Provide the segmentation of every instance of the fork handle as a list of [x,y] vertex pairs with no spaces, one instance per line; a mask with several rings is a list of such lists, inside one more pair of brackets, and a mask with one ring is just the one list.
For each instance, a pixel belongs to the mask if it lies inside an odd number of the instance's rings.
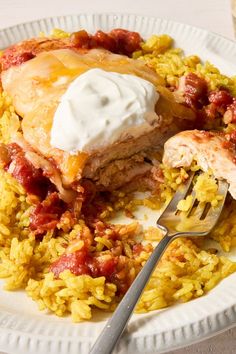
[[168,244],[175,238],[166,234],[158,244],[151,255],[143,268],[139,273],[133,283],[124,297],[117,308],[113,315],[107,323],[100,335],[91,349],[90,354],[111,354],[116,344],[123,332],[139,299],[150,277],[154,270],[157,263],[160,259]]

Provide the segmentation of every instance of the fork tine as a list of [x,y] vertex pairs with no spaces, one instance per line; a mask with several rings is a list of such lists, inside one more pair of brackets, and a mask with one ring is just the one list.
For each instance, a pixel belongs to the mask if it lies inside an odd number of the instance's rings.
[[218,183],[218,194],[223,196],[222,200],[219,201],[217,206],[215,207],[211,207],[206,217],[207,218],[211,219],[211,227],[209,231],[209,232],[213,229],[217,222],[221,214],[225,201],[226,198],[229,185],[228,184],[226,181],[219,180]]
[[190,216],[191,213],[195,203],[196,199],[196,193],[194,189],[193,189],[191,194],[192,196],[192,201],[190,205],[189,209],[187,213],[187,216]]
[[157,221],[157,223],[161,221],[162,215],[171,213],[169,214],[175,213],[178,204],[180,200],[184,199],[189,190],[190,187],[192,183],[193,178],[195,174],[192,170],[189,174],[189,177],[186,183],[182,186],[180,186],[169,203],[163,211],[161,215],[159,217]]

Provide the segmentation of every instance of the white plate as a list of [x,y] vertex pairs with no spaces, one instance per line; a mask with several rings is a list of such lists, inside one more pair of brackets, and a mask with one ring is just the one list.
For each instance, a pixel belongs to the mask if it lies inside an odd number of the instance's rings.
[[[236,323],[236,273],[223,281],[207,295],[191,302],[174,306],[160,311],[152,312],[146,315],[133,315],[127,330],[128,335],[124,335],[115,352],[124,354],[129,353],[161,353],[168,350],[185,346],[211,336],[220,331],[232,326]],[[176,46],[182,47],[186,53],[198,54],[203,60],[209,60],[227,74],[231,75],[236,73],[236,46],[234,42],[207,31],[186,25],[152,17],[129,15],[99,14],[92,15],[80,14],[82,15],[65,16],[45,19],[15,26],[0,31],[0,48],[4,48],[18,41],[37,35],[41,31],[49,32],[53,28],[58,27],[70,31],[84,28],[93,33],[98,29],[107,30],[120,27],[140,32],[145,39],[152,34],[169,33],[176,41]],[[72,324],[69,318],[58,318],[53,315],[39,312],[36,304],[31,301],[24,292],[6,292],[0,289],[0,350],[16,354],[66,354],[86,354],[106,322],[99,313],[92,322],[85,322],[77,324]],[[156,219],[154,214],[149,220],[150,225]]]

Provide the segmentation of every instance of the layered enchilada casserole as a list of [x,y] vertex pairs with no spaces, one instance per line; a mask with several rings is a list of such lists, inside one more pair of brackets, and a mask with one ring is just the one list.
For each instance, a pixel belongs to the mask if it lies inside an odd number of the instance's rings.
[[[236,222],[235,202],[236,194],[236,78],[225,76],[209,62],[203,63],[197,55],[185,56],[182,50],[175,48],[173,41],[168,35],[153,35],[145,41],[139,33],[116,28],[107,33],[99,30],[93,35],[82,29],[70,34],[56,28],[50,35],[42,34],[37,38],[28,39],[3,50],[0,57],[1,79],[0,110],[0,277],[5,279],[4,290],[25,289],[28,296],[38,303],[40,309],[62,316],[71,314],[73,322],[91,319],[95,308],[113,311],[150,255],[156,242],[160,241],[162,234],[154,227],[145,228],[136,218],[136,211],[143,208],[143,219],[148,218],[148,210],[155,210],[158,215],[170,200],[175,190],[186,181],[190,170],[199,171],[194,181],[195,192],[200,205],[210,203],[214,209],[218,202],[217,179],[228,180],[229,194],[220,221],[209,236],[226,253],[235,246]],[[217,247],[206,247],[203,241],[186,239],[174,241],[153,274],[136,309],[137,313],[156,310],[181,301],[187,301],[207,293],[221,280],[236,270],[236,264],[225,256],[220,256]],[[180,228],[191,228],[191,221],[185,219],[192,201],[188,198],[179,203],[181,218]],[[124,214],[129,221],[122,225],[114,221],[117,214]]]

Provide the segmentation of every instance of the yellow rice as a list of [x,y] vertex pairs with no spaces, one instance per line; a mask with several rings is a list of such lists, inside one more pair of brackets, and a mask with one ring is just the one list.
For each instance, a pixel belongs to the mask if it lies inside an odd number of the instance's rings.
[[158,36],[152,35],[142,46],[142,50],[133,53],[133,58],[143,60],[149,65],[155,69],[159,75],[163,76],[167,85],[171,85],[177,86],[178,84],[179,77],[190,72],[193,72],[205,78],[208,83],[209,87],[213,90],[217,88],[224,87],[228,88],[234,96],[236,93],[236,76],[228,77],[220,73],[220,71],[209,62],[202,63],[199,57],[195,55],[185,56],[182,49],[172,47],[173,41],[168,35],[162,35]]
[[[86,228],[84,220],[80,220],[69,232],[65,232],[62,227],[57,238],[52,232],[48,232],[40,241],[29,230],[29,215],[32,207],[27,198],[24,190],[15,179],[6,172],[0,170],[0,277],[5,279],[4,289],[9,290],[25,289],[28,295],[39,304],[39,310],[47,310],[61,316],[71,314],[73,322],[91,319],[93,307],[108,311],[114,310],[119,300],[116,293],[117,289],[115,284],[107,282],[105,277],[93,278],[87,275],[76,276],[67,270],[61,273],[57,280],[49,270],[49,265],[65,252],[65,245],[70,244],[71,251],[81,249],[83,241],[76,242],[77,234]],[[203,250],[201,242],[188,239],[179,239],[172,243],[151,278],[136,309],[138,313],[159,309],[173,304],[179,301],[187,301],[201,296],[211,289],[221,280],[236,270],[236,264],[228,259],[216,254],[211,250]],[[172,40],[166,35],[154,36],[142,45],[142,51],[134,53],[134,57],[145,61],[154,68],[165,78],[167,85],[171,85],[178,82],[178,78],[185,73],[191,71],[199,73],[207,79],[212,88],[220,86],[227,86],[232,92],[236,94],[236,83],[235,78],[227,78],[209,63],[202,64],[197,56],[184,57],[181,50],[171,48]],[[152,241],[158,242],[162,237],[159,231],[154,228],[142,231],[135,221],[126,226],[117,226],[120,237],[118,242],[123,249],[123,253],[126,275],[132,281],[148,258],[152,250]],[[161,187],[159,198],[153,197],[142,200],[132,200],[122,192],[114,193],[113,198],[105,211],[101,215],[101,220],[106,220],[118,210],[124,209],[131,212],[138,205],[142,204],[154,208],[161,208],[171,197],[174,191],[188,177],[188,173],[183,169],[168,169],[162,166],[165,182]],[[221,244],[222,250],[229,251],[236,243],[236,202],[229,198],[218,225],[210,236]],[[8,143],[12,132],[17,132],[20,128],[20,122],[12,107],[10,98],[3,92],[0,96],[0,142]],[[204,202],[211,202],[214,206],[217,202],[215,183],[209,174],[205,175],[196,181],[196,189],[199,193],[199,201]],[[93,248],[104,257],[109,256],[110,249],[114,246],[113,241],[104,236],[94,238]],[[137,234],[144,240],[149,242],[138,256],[133,254],[132,250]],[[184,212],[188,210],[189,200],[184,200],[179,208]],[[65,32],[58,30],[53,35],[61,37],[67,36]]]

